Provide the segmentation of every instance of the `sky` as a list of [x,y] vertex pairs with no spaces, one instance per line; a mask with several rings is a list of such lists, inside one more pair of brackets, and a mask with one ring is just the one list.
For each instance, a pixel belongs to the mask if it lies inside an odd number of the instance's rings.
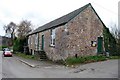
[[30,22],[34,25],[34,29],[35,29],[51,21],[69,13],[89,3],[91,3],[94,8],[102,20],[108,28],[111,28],[111,25],[116,24],[117,26],[118,22],[118,4],[119,0],[87,0],[0,0],[0,35],[3,36],[5,35],[5,30],[4,32],[3,26],[9,24],[11,22],[13,22],[19,25],[20,21],[25,20],[32,21]]

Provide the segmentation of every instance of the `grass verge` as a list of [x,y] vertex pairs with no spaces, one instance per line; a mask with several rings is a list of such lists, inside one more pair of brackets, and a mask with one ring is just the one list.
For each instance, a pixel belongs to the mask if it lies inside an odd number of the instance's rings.
[[[74,57],[67,58],[65,61],[61,60],[56,61],[55,63],[59,64],[68,65],[70,66],[71,65],[84,64],[94,62],[104,61],[110,59],[120,59],[120,56],[112,56],[108,57],[101,55],[98,55],[94,56],[85,56],[76,58]],[[37,60],[37,58],[33,55],[25,55],[27,54],[16,52],[18,53],[14,54],[20,57],[27,58],[25,59],[30,59]]]
[[95,56],[87,56],[75,58],[76,57],[68,58],[65,60],[65,65],[71,65],[82,64],[94,62],[104,61],[110,59],[120,59],[120,56],[113,56],[107,57],[102,55],[99,55]]
[[120,56],[110,56],[109,59],[120,59]]
[[107,59],[105,58],[107,57],[103,56],[99,55],[101,56],[87,56],[75,58],[76,57],[68,58],[65,60],[66,65],[71,65],[80,64],[93,62],[104,61]]
[[28,59],[34,59],[35,60],[36,59],[35,56],[31,55],[27,55],[23,53],[21,53],[19,52],[14,55],[21,57]]

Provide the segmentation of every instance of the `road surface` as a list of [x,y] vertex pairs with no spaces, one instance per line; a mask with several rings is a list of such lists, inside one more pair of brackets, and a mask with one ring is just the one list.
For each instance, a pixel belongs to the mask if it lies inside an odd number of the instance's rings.
[[[65,67],[65,66],[53,64],[42,61],[37,61],[27,60],[29,63],[36,64],[36,67],[33,68],[25,64],[20,61],[19,62],[19,57],[14,56],[12,57],[4,57],[1,55],[2,59],[2,63],[0,61],[0,64],[2,64],[2,74],[2,78],[117,78],[118,76],[118,60],[111,60],[100,62],[87,64],[83,65],[79,65],[79,67],[75,68]],[[2,54],[2,52],[0,52],[0,54]],[[1,74],[1,70],[0,72]]]

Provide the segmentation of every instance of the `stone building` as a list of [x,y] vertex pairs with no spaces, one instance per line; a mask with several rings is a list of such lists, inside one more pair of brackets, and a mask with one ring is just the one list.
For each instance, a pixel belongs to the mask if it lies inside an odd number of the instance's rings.
[[45,51],[46,54],[49,59],[54,61],[57,60],[66,59],[67,57],[80,56],[95,55],[99,53],[102,53],[104,48],[103,45],[103,29],[105,26],[104,24],[94,9],[90,3],[72,12],[46,24],[38,28],[32,32],[33,33],[28,34],[28,45],[30,53],[31,53],[34,55],[36,51]]
[[4,46],[8,47],[12,46],[12,39],[4,36],[0,36],[0,46]]

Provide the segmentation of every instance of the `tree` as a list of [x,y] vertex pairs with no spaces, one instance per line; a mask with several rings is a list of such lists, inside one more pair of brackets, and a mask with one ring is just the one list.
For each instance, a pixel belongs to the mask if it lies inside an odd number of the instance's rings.
[[[7,25],[6,25],[3,27],[5,31],[5,33],[11,34],[10,35],[10,38],[14,39],[15,35],[15,30],[17,26],[16,25],[14,22],[11,22]],[[9,32],[10,33],[8,33],[8,32]]]
[[14,52],[18,51],[23,53],[24,51],[24,47],[25,47],[27,42],[27,38],[26,37],[28,33],[32,31],[32,27],[31,29],[32,25],[31,22],[26,20],[24,20],[20,22],[21,23],[17,25],[17,37],[14,41],[14,45],[13,48]]
[[18,27],[17,31],[18,33],[18,38],[23,39],[25,38],[28,33],[32,31],[31,25],[32,26],[31,22],[26,20],[22,20],[24,21],[21,21],[19,25],[16,27]]
[[17,26],[16,25],[14,22],[10,22],[8,25],[4,25],[3,27],[5,31],[6,35],[6,37],[12,38],[8,41],[10,41],[10,45],[8,46],[12,46],[13,45],[13,41],[15,37],[15,30]]

